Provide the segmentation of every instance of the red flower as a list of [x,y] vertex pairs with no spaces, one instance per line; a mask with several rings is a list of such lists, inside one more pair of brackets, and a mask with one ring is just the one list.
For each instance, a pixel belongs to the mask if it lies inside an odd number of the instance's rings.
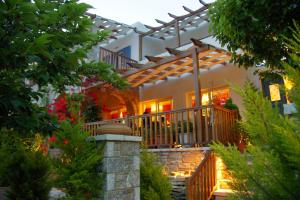
[[96,104],[98,100],[98,97],[96,93],[89,93],[88,95]]
[[65,139],[63,139],[63,144],[68,144],[69,142],[69,140]]
[[56,142],[57,139],[55,135],[54,135],[50,137],[48,141],[52,143],[52,142]]

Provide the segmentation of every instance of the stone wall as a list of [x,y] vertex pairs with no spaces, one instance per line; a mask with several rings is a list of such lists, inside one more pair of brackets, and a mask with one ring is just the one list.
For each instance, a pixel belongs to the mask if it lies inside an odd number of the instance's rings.
[[204,157],[204,152],[207,148],[171,148],[169,149],[151,149],[147,150],[157,155],[159,162],[163,164],[169,176],[190,176],[193,172],[199,165],[203,159]]
[[165,169],[170,179],[172,186],[172,191],[171,195],[174,200],[186,200],[186,181],[194,171],[200,164],[204,157],[204,153],[208,148],[175,148],[177,149],[171,148],[173,149],[149,149],[149,151],[157,155],[159,162],[165,166]]
[[96,140],[100,141],[105,143],[104,150],[104,155],[102,164],[102,168],[105,175],[104,190],[104,200],[110,200],[114,199],[119,200],[140,200],[140,146],[139,142],[141,141],[141,137],[118,135],[113,135],[108,134],[96,136]]

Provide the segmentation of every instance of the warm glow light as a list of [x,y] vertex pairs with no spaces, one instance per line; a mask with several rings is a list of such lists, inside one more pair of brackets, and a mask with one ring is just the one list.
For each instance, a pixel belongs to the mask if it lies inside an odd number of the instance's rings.
[[163,111],[163,106],[161,105],[159,105],[159,111]]
[[208,93],[204,93],[202,96],[202,104],[204,105],[208,105],[209,101],[209,98]]
[[176,177],[174,178],[179,177],[189,177],[191,175],[191,171],[189,171],[189,174],[186,174],[182,171],[173,171],[175,172],[171,172],[171,176]]
[[156,112],[156,104],[154,103],[152,104],[151,105],[151,112]]
[[123,112],[120,113],[120,118],[123,118]]
[[289,77],[284,77],[284,83],[285,87],[287,90],[291,90],[293,87],[293,83],[287,78]]
[[279,84],[271,84],[273,85],[269,85],[269,89],[270,93],[271,101],[280,101],[281,99],[280,95],[280,91]]

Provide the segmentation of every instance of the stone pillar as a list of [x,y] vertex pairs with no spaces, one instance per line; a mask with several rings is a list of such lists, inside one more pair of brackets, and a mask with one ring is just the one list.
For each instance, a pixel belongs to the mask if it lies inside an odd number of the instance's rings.
[[104,156],[102,166],[103,171],[105,175],[104,189],[104,200],[140,200],[140,143],[143,139],[141,137],[125,135],[109,134],[103,134],[95,136],[96,141],[100,142],[104,142]]

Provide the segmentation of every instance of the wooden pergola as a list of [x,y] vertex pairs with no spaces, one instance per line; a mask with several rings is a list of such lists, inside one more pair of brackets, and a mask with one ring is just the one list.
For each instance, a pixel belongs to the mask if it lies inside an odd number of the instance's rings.
[[135,28],[126,24],[120,23],[110,19],[99,16],[94,14],[88,13],[85,14],[90,17],[92,19],[95,26],[99,31],[110,31],[108,38],[109,39],[117,40],[120,37],[126,35],[131,31],[135,31]]
[[204,24],[209,22],[208,15],[208,8],[210,4],[208,4],[201,0],[199,0],[200,4],[202,5],[199,9],[193,10],[185,6],[182,7],[187,13],[187,14],[179,16],[169,13],[167,14],[174,19],[169,22],[165,22],[159,19],[155,19],[157,23],[161,24],[160,26],[154,27],[146,25],[145,26],[148,30],[144,32],[137,30],[137,28],[102,17],[94,14],[86,13],[93,20],[96,27],[100,30],[107,30],[111,32],[108,39],[112,39],[116,40],[119,38],[128,34],[132,31],[136,32],[139,36],[139,60],[143,60],[143,41],[145,37],[151,37],[156,39],[165,40],[170,39],[176,37],[176,46],[178,47],[182,45],[181,38],[181,34],[191,29],[196,28]]
[[196,28],[204,24],[209,22],[208,15],[208,8],[210,4],[208,4],[201,0],[199,0],[200,4],[203,6],[196,10],[193,10],[183,5],[183,9],[188,13],[186,14],[181,16],[177,16],[173,14],[169,13],[168,14],[169,16],[173,18],[173,20],[169,22],[165,22],[158,19],[155,21],[162,25],[157,27],[153,27],[146,25],[145,26],[149,29],[148,31],[143,33],[141,32],[135,31],[140,34],[139,35],[139,60],[142,60],[143,56],[143,38],[147,36],[149,36],[158,39],[164,40],[176,37],[176,43],[177,47],[182,46],[180,34],[187,31],[192,28]]
[[184,74],[189,73],[194,73],[194,83],[196,102],[196,106],[201,106],[201,96],[200,69],[205,70],[209,70],[213,67],[220,65],[225,65],[229,62],[231,58],[231,54],[226,51],[222,49],[217,48],[211,45],[205,44],[199,40],[191,39],[194,45],[186,50],[182,51],[176,49],[166,48],[170,55],[162,57],[146,56],[149,62],[145,64],[141,64],[131,63],[132,67],[139,68],[138,70],[130,71],[122,75],[124,76],[132,87],[138,87],[144,84],[149,83],[155,83],[156,81],[168,79],[166,78],[170,77],[178,77]]

